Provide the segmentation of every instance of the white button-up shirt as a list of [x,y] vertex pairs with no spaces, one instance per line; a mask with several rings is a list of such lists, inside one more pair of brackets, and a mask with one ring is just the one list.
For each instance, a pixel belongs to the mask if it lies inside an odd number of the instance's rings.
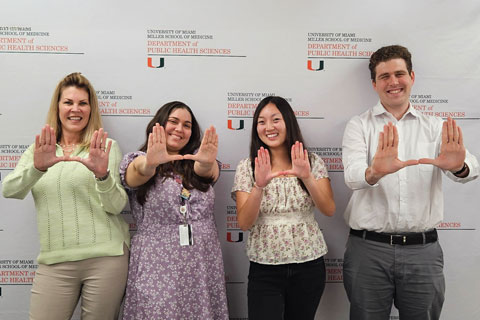
[[[426,158],[436,158],[440,151],[443,119],[436,117],[423,115],[410,106],[402,118],[398,120],[379,103],[364,113],[351,119],[346,127],[343,139],[343,156],[344,174],[346,185],[354,191],[345,212],[345,218],[348,225],[354,229],[391,233],[410,232],[419,232],[432,229],[443,220],[443,201],[441,169],[433,165],[421,164],[407,167],[383,177],[373,186],[367,183],[365,179],[365,171],[370,166],[375,155],[378,143],[379,135],[385,125],[391,122],[397,127],[399,137],[398,158],[403,160]],[[455,181],[464,183],[474,179],[479,175],[479,165],[477,159],[467,151],[465,162],[471,170],[466,178],[458,178],[449,171],[444,171],[449,178]]]

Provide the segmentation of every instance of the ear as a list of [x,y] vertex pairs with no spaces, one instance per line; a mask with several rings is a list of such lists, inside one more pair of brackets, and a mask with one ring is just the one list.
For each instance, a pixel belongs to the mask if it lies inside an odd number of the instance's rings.
[[412,70],[410,75],[412,80],[413,83],[415,80],[415,74],[413,70]]
[[372,86],[375,91],[376,91],[376,83],[375,79],[373,80],[372,81]]

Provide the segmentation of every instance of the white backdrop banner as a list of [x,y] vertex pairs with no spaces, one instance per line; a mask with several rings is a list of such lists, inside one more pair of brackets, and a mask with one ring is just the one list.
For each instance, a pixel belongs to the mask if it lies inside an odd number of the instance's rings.
[[[218,158],[223,164],[220,180],[216,185],[215,215],[224,258],[231,319],[247,319],[246,295],[248,264],[244,249],[248,234],[238,229],[235,204],[230,195],[236,165],[248,152],[253,112],[258,102],[267,95],[278,95],[288,99],[295,111],[310,151],[319,154],[328,166],[338,210],[332,219],[316,214],[329,248],[327,256],[327,285],[315,319],[348,319],[348,301],[342,285],[342,264],[348,229],[343,219],[343,212],[351,193],[344,184],[341,141],[346,121],[376,104],[378,98],[371,85],[367,61],[372,52],[384,45],[402,44],[411,50],[416,80],[412,92],[412,102],[415,108],[427,114],[456,119],[463,130],[465,143],[471,153],[480,158],[480,114],[477,95],[480,85],[480,3],[474,0],[440,1],[433,0],[417,1],[264,1],[123,1],[37,1],[3,1],[0,12],[0,181],[9,174],[44,124],[52,93],[59,80],[70,72],[80,71],[91,81],[98,93],[104,125],[110,136],[118,141],[124,153],[137,150],[143,141],[145,126],[159,107],[172,100],[181,100],[192,108],[203,130],[212,125],[216,126],[220,141]],[[445,219],[438,227],[440,240],[444,250],[447,287],[442,319],[480,319],[478,267],[480,263],[480,181],[460,185],[444,179]],[[0,198],[0,319],[27,319],[31,286],[35,273],[39,246],[33,200],[29,195],[24,201]],[[134,233],[136,227],[127,207],[123,213]],[[398,313],[394,308],[390,319],[398,319]],[[80,319],[78,309],[73,318]]]

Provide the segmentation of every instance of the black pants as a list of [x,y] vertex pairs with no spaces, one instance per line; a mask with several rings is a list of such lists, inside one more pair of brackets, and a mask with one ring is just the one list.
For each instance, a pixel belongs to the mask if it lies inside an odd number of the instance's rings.
[[278,265],[266,265],[253,262],[250,262],[248,289],[248,314],[249,320],[281,320],[285,319],[298,320],[313,320],[325,286],[326,272],[324,259],[321,257],[317,259],[303,263],[298,263]]

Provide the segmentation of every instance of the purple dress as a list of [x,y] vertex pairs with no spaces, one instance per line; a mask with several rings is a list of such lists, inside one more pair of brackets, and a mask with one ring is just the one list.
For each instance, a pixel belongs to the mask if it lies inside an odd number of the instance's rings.
[[162,182],[162,177],[157,177],[156,185],[148,193],[143,207],[136,201],[136,191],[127,187],[125,181],[125,172],[130,162],[144,152],[134,152],[126,155],[120,165],[121,180],[128,193],[132,212],[137,224],[137,231],[131,242],[130,260],[125,302],[123,313],[123,320],[174,319],[228,319],[223,260],[213,214],[214,204],[214,191],[212,187],[203,192],[193,189],[187,203],[187,221],[192,225],[193,245],[180,246],[179,225],[184,224],[185,218],[179,210],[181,203],[180,195],[182,188],[180,177],[168,178]]

